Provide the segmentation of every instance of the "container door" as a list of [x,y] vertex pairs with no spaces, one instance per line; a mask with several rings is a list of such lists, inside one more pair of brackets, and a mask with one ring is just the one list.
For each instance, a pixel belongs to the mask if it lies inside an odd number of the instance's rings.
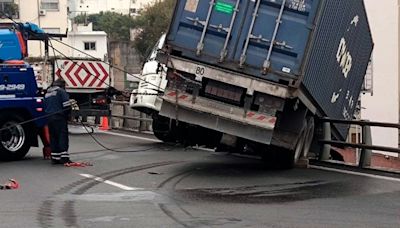
[[174,45],[174,50],[179,50],[183,56],[199,59],[205,62],[214,63],[223,62],[228,59],[232,59],[235,46],[240,33],[240,25],[246,10],[249,0],[188,0],[184,1],[178,1],[173,23],[168,36],[168,44]]
[[242,69],[250,74],[265,78],[268,72],[280,72],[295,76],[300,74],[302,62],[309,38],[317,9],[319,5],[319,0],[252,0],[250,3],[239,44],[238,51],[235,56],[235,60]]

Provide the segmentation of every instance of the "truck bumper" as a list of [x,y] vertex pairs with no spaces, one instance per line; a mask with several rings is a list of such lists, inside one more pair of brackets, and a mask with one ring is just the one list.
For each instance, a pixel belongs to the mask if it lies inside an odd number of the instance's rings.
[[197,97],[195,98],[190,94],[183,92],[167,90],[163,98],[163,102],[161,108],[160,115],[181,121],[186,122],[204,127],[228,134],[265,144],[270,144],[271,142],[276,122],[276,117],[251,111],[246,112],[243,108],[238,107],[201,97]]

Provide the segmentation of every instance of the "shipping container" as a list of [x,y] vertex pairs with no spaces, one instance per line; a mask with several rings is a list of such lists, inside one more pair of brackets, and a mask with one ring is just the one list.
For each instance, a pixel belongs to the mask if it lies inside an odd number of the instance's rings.
[[[237,146],[243,139],[263,144],[276,146],[294,152],[299,156],[300,151],[308,151],[314,136],[316,118],[325,117],[336,119],[352,119],[355,111],[367,68],[373,48],[373,42],[363,0],[193,0],[177,1],[163,51],[159,52],[158,59],[168,67],[167,77],[168,83],[159,115],[222,133],[221,141],[230,141],[231,145]],[[335,138],[344,140],[347,136],[348,126],[335,125],[332,132]]]
[[[258,0],[213,0],[209,1],[191,0],[177,2],[170,30],[167,39],[167,45],[173,55],[217,66],[251,76],[290,86],[304,88],[318,105],[322,112],[328,117],[341,119],[351,119],[356,105],[373,45],[363,0]],[[343,136],[347,133],[344,127],[341,131]]]

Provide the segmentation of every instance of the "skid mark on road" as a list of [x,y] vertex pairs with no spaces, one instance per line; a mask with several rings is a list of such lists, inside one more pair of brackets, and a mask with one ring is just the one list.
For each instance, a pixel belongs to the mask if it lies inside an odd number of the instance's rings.
[[[44,201],[38,211],[37,217],[37,221],[40,227],[48,228],[49,227],[54,227],[55,214],[57,214],[53,212],[56,211],[55,204],[56,198],[62,195],[67,194],[81,195],[88,191],[88,190],[101,183],[101,182],[95,180],[90,178],[84,178],[59,189],[53,193],[53,196]],[[97,175],[97,177],[107,180],[120,176],[131,173],[153,168],[181,163],[183,161],[168,161],[164,162],[153,163],[126,168],[102,173]],[[64,202],[60,209],[61,209],[61,218],[64,222],[64,226],[71,227],[79,227],[75,210],[75,201],[69,199]],[[75,188],[79,188],[76,191],[71,191]]]
[[195,216],[190,212],[184,208],[182,199],[178,199],[175,194],[179,192],[176,188],[178,184],[198,171],[203,168],[196,167],[194,168],[190,168],[172,176],[167,178],[158,185],[158,188],[163,190],[170,191],[170,193],[174,199],[173,202],[159,203],[158,202],[158,206],[163,213],[178,224],[184,227],[210,227],[226,225],[229,226],[236,225],[243,221],[235,218],[213,217],[199,217]]

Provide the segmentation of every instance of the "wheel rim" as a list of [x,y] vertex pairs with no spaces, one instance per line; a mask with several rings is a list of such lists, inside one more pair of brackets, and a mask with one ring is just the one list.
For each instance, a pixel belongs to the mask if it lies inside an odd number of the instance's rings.
[[304,145],[302,153],[303,156],[306,157],[308,156],[309,150],[310,149],[314,134],[314,121],[315,120],[311,119],[308,124],[308,126],[305,139]]
[[299,138],[295,148],[294,155],[294,162],[296,163],[299,159],[303,151],[303,147],[305,139],[305,133],[304,130],[301,134],[300,138]]
[[4,148],[12,152],[15,152],[22,148],[24,144],[26,138],[24,130],[22,126],[16,122],[12,121],[9,121],[2,126],[1,141],[2,144]]

